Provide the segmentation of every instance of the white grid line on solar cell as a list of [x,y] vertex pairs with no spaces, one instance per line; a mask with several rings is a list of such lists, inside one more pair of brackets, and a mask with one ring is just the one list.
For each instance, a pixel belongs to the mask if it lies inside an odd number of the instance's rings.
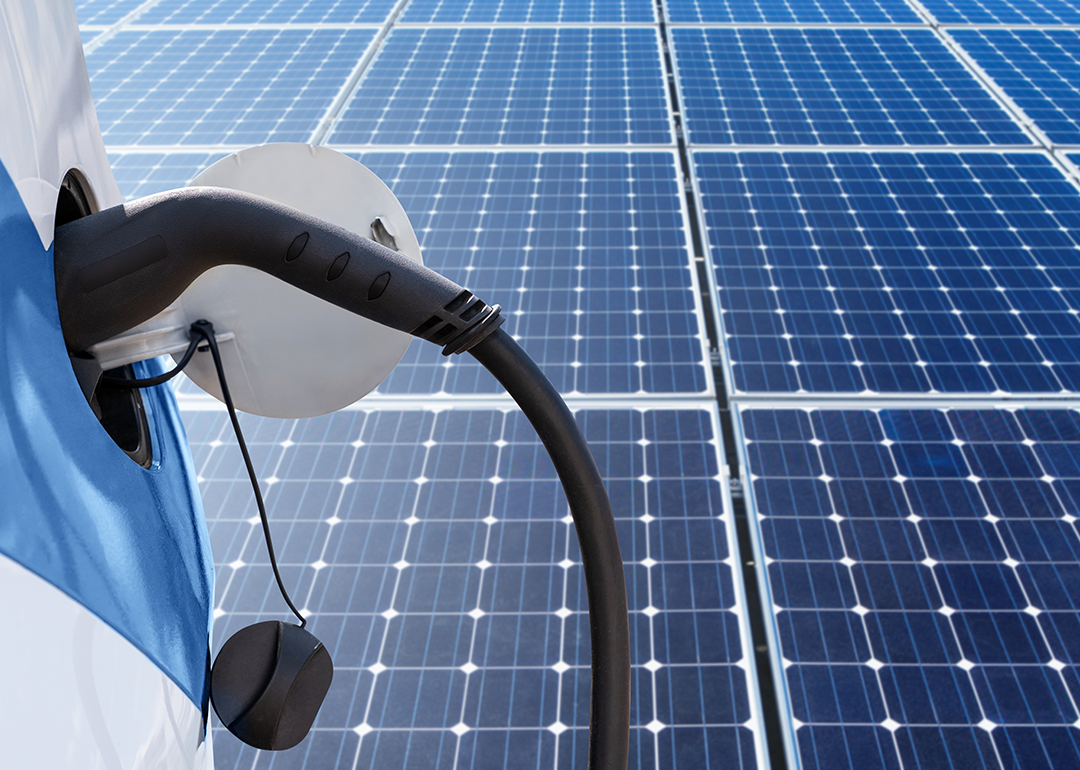
[[545,29],[655,29],[657,24],[647,22],[484,22],[400,22],[395,23],[395,28],[419,30],[424,29],[436,30],[459,29],[482,29],[486,30],[501,29],[517,29],[522,30]]
[[[693,152],[730,152],[734,150],[742,152],[780,153],[795,152],[842,152],[861,153],[896,152],[899,148],[895,145],[829,145],[826,149],[820,145],[765,145],[741,144],[737,146],[716,144],[694,144]],[[912,150],[921,153],[932,153],[939,152],[946,153],[987,152],[987,145],[948,145],[944,146],[920,147]],[[1045,154],[1047,147],[1031,144],[1022,145],[995,145],[993,151],[1014,154]]]
[[255,144],[273,141],[302,141],[307,139],[375,35],[373,30],[317,31],[284,30],[240,32],[120,32],[87,57],[99,120],[106,144]]
[[[516,410],[349,412],[299,422],[242,417],[252,455],[263,481],[283,577],[338,665],[333,687],[300,760],[304,767],[371,765],[386,768],[407,766],[405,739],[430,768],[496,763],[535,761],[544,766],[584,766],[584,727],[587,722],[588,637],[576,541],[554,473],[530,427]],[[703,411],[584,411],[578,415],[612,493],[629,579],[634,687],[630,766],[714,765],[717,757],[738,767],[762,767],[759,723],[739,572],[727,544],[734,542],[733,523],[717,456],[715,405]],[[218,571],[215,647],[237,627],[277,613],[280,597],[265,588],[273,585],[245,475],[224,413],[185,412]],[[219,767],[250,762],[255,755],[215,725],[215,753]]]
[[[358,159],[382,177],[403,203],[420,240],[426,263],[487,301],[503,305],[506,330],[517,337],[562,392],[571,395],[705,395],[713,393],[696,271],[692,264],[689,233],[676,156],[670,148],[660,152],[553,152],[364,153]],[[436,347],[417,340],[377,393],[390,396],[499,393],[502,389],[467,356],[442,357]],[[126,199],[182,186],[215,157],[211,154],[176,154],[113,154],[114,173]],[[181,393],[197,393],[192,384],[184,384]]]
[[124,31],[133,32],[151,32],[162,31],[169,32],[192,31],[198,32],[276,30],[347,30],[351,29],[378,30],[382,28],[382,24],[372,23],[155,23],[151,24],[131,23],[123,26]]
[[285,24],[321,22],[340,23],[363,23],[382,24],[387,20],[398,0],[181,0],[162,0],[153,7],[140,14],[137,19],[139,24],[193,24],[266,23]]
[[651,23],[657,20],[654,0],[559,0],[555,2],[547,0],[426,0],[411,0],[401,20],[407,23],[451,23],[460,22],[499,23],[570,23],[612,22]]
[[81,26],[94,25],[101,25],[110,26],[122,21],[144,8],[152,5],[155,0],[148,2],[144,0],[77,0],[75,4],[76,16]]
[[1048,157],[1032,154],[967,153],[734,153],[694,153],[695,186],[713,270],[718,328],[724,330],[728,393],[972,394],[1074,394],[1080,387],[1080,298],[1073,264],[1078,246],[1070,235],[1080,204],[1077,188]]
[[956,767],[1075,766],[1080,760],[1080,747],[1074,737],[1080,682],[1075,673],[1077,616],[1065,587],[1073,578],[1080,546],[1073,514],[1080,475],[1080,418],[1067,410],[938,410],[738,409],[745,478],[761,579],[771,611],[769,619],[789,751],[798,752],[802,767],[835,767],[858,755],[861,767]]
[[1048,31],[1006,30],[950,30],[949,34],[1000,89],[1051,142],[1080,144],[1080,32],[1072,30]]
[[[497,155],[502,154],[526,152],[541,154],[575,152],[583,154],[621,152],[673,152],[671,144],[635,145],[630,149],[624,144],[613,145],[426,145],[379,145],[335,144],[325,146],[345,154],[357,154],[368,152],[409,154],[414,153],[429,153],[454,154],[484,152]],[[227,154],[241,151],[251,146],[238,144],[136,145],[124,145],[111,144],[106,146],[108,153],[117,155],[158,154],[184,155],[189,154]],[[891,146],[872,147],[860,146],[856,150],[895,149]],[[1014,151],[1040,150],[1040,148],[1025,146]],[[762,149],[782,151],[788,149],[769,146]],[[976,146],[971,149],[983,150],[983,146]],[[729,146],[717,146],[721,149],[728,150]]]
[[951,32],[959,30],[989,31],[1063,31],[1080,29],[1080,24],[1040,25],[976,25],[967,24],[963,25],[938,25],[937,28],[946,32]]
[[931,30],[873,29],[681,29],[670,29],[680,99],[689,140],[692,144],[875,145],[1028,144],[1032,141]]
[[836,26],[854,23],[920,23],[923,19],[903,0],[720,0],[714,3],[703,0],[664,0],[665,15],[669,22],[694,24],[755,22],[766,23],[809,23]]
[[433,29],[397,28],[389,34],[327,139],[327,144],[605,144],[668,143],[672,141],[670,109],[660,59],[660,42],[655,29]]
[[1002,25],[1053,24],[1080,24],[1080,8],[1068,0],[920,0],[922,7],[941,25],[964,24],[998,24]]
[[913,22],[886,24],[876,22],[872,23],[823,23],[801,22],[720,22],[702,23],[680,22],[668,22],[665,26],[669,29],[827,29],[835,30],[858,29],[892,30],[927,29],[928,25],[924,22]]

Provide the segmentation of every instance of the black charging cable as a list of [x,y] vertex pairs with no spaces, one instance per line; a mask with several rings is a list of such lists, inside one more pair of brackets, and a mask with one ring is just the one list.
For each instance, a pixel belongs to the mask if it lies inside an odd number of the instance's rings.
[[622,555],[606,487],[586,440],[564,400],[536,364],[504,329],[498,328],[468,350],[504,387],[536,430],[561,480],[577,533],[588,600],[588,615],[591,638],[591,684],[588,770],[623,770],[627,767],[631,696],[629,627]]
[[279,571],[264,502],[258,481],[229,391],[212,323],[206,320],[198,320],[191,324],[189,331],[191,341],[183,356],[173,369],[161,375],[142,379],[128,379],[104,375],[101,380],[108,385],[128,389],[150,387],[162,384],[178,375],[190,361],[197,349],[204,344],[212,354],[223,397],[252,486],[256,500],[270,561],[279,590],[293,614],[299,619],[301,628],[306,627],[306,618],[297,610],[284,585]]

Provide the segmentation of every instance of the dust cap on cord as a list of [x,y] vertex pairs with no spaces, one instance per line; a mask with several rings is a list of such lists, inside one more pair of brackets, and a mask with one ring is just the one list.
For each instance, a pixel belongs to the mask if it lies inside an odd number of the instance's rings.
[[329,653],[320,641],[300,626],[279,621],[265,621],[240,630],[223,645],[211,673],[211,696],[215,710],[227,729],[247,744],[263,750],[282,750],[294,747],[307,735],[332,682],[333,666]]

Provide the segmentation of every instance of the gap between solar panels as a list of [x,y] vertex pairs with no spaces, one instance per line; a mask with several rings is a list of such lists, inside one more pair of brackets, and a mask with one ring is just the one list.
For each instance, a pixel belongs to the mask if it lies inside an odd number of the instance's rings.
[[317,145],[323,144],[333,125],[370,64],[377,54],[409,0],[398,0],[362,59],[357,64],[337,95],[317,127],[312,133],[307,143]]
[[746,621],[749,627],[757,685],[756,700],[760,704],[764,745],[769,766],[777,770],[787,769],[789,757],[784,738],[784,725],[779,698],[782,691],[770,663],[771,651],[762,601],[763,595],[751,538],[751,524],[741,486],[738,443],[722,360],[724,347],[714,308],[713,284],[705,238],[704,222],[700,215],[700,198],[693,183],[694,173],[685,126],[685,114],[671,48],[671,36],[665,21],[669,17],[663,0],[656,0],[663,51],[663,60],[669,100],[671,104],[688,222],[704,317],[705,331],[709,340],[712,377],[716,391],[717,416],[735,535],[733,541],[746,597]]

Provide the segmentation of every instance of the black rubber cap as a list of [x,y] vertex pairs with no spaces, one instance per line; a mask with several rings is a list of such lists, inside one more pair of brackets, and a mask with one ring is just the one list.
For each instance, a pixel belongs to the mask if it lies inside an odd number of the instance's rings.
[[282,750],[294,747],[307,735],[330,686],[333,676],[333,666],[329,653],[318,639],[299,626],[278,621],[268,621],[247,627],[233,635],[222,648],[212,669],[210,688],[211,700],[222,723],[238,738],[249,745],[263,750]]

